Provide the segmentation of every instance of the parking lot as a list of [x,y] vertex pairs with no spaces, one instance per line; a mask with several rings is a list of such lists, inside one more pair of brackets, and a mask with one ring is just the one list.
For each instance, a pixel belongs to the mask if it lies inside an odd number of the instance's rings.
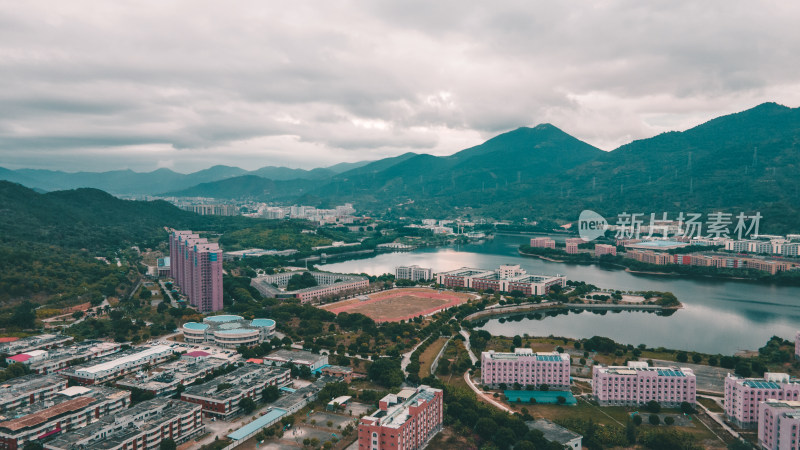
[[732,369],[687,363],[677,363],[673,361],[653,360],[654,367],[666,367],[673,366],[686,367],[692,369],[696,377],[696,387],[697,391],[720,393],[724,393],[724,384],[727,373],[732,373]]

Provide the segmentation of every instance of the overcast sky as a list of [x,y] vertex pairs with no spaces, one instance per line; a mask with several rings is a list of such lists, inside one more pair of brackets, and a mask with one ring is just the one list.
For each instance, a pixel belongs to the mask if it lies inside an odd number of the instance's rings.
[[0,1],[0,166],[95,171],[128,168],[145,172],[163,166],[185,173],[221,163],[251,169],[269,165],[311,168],[347,161],[370,160],[411,151],[445,155],[478,144],[503,131],[548,122],[603,150],[669,130],[682,130],[710,119],[770,101],[800,107],[800,1],[556,1],[482,2],[473,7],[462,1],[253,1],[219,2],[185,1]]

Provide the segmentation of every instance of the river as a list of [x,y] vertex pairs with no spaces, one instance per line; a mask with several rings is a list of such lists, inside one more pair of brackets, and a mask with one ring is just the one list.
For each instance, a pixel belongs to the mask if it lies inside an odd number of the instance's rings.
[[672,291],[685,306],[668,317],[644,312],[623,312],[601,315],[588,312],[574,313],[536,320],[527,318],[502,322],[497,318],[488,320],[482,327],[494,335],[562,336],[576,338],[587,338],[596,335],[608,337],[625,344],[657,346],[711,353],[732,354],[741,350],[757,350],[773,335],[794,341],[795,332],[800,328],[800,287],[794,287],[755,283],[746,281],[635,274],[617,268],[559,263],[520,256],[517,251],[519,245],[528,241],[531,236],[515,235],[498,235],[493,240],[460,246],[419,249],[411,252],[384,253],[374,257],[320,265],[321,269],[334,272],[379,274],[392,273],[397,265],[416,265],[433,268],[434,272],[450,270],[465,266],[491,269],[505,263],[519,264],[530,273],[563,274],[569,279],[585,281],[601,288],[628,290]]

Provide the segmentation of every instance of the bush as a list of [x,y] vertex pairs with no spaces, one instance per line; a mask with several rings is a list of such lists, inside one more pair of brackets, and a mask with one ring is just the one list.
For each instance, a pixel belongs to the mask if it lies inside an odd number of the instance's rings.
[[643,420],[641,415],[637,414],[638,415],[633,416],[632,420],[634,424],[634,425],[638,426],[642,424]]
[[668,416],[664,418],[664,423],[667,425],[672,425],[676,422],[675,421],[674,417],[670,416]]
[[651,425],[656,426],[660,424],[660,419],[658,415],[654,414],[653,414],[649,416],[648,421]]
[[652,413],[656,414],[660,412],[661,410],[661,406],[657,401],[653,400],[650,400],[645,406],[645,410]]

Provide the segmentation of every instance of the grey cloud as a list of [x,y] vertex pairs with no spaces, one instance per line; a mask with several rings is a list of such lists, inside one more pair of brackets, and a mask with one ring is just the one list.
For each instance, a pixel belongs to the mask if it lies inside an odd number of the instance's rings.
[[0,165],[75,168],[92,166],[151,168],[170,162],[192,168],[241,160],[249,165],[283,164],[310,167],[329,162],[388,156],[410,151],[452,152],[509,129],[548,121],[585,140],[608,149],[628,141],[769,101],[798,106],[800,36],[794,30],[800,6],[793,3],[754,3],[741,1],[613,1],[589,4],[507,1],[470,5],[455,1],[413,2],[342,1],[333,3],[241,2],[232,5],[213,2],[146,2],[134,4],[73,2],[0,4]]

